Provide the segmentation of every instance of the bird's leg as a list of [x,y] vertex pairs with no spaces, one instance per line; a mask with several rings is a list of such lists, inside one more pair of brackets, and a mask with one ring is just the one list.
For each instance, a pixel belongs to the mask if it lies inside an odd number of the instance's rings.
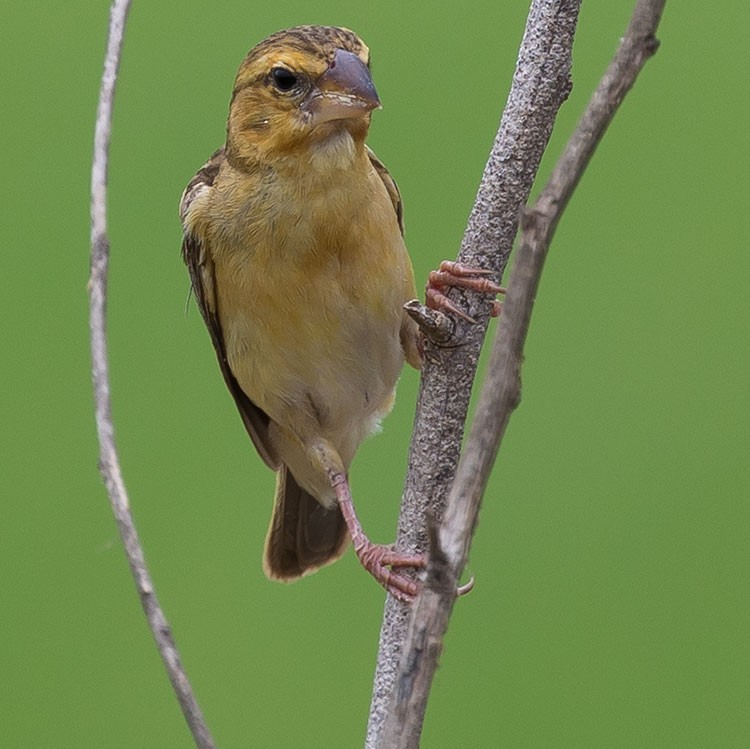
[[[426,291],[426,303],[428,307],[438,310],[451,312],[471,323],[476,321],[458,308],[445,294],[446,289],[453,287],[468,289],[493,295],[504,294],[506,290],[489,279],[482,277],[492,274],[491,270],[475,268],[460,263],[449,261],[443,261],[437,270],[429,273]],[[494,299],[491,313],[494,318],[500,314],[501,303]]]
[[416,581],[396,572],[393,568],[410,567],[421,569],[427,565],[424,555],[413,555],[398,553],[390,547],[372,543],[364,532],[355,511],[347,478],[345,474],[338,472],[330,472],[331,484],[337,495],[338,503],[350,534],[355,552],[362,565],[391,595],[404,602],[411,602],[416,596],[420,587]]

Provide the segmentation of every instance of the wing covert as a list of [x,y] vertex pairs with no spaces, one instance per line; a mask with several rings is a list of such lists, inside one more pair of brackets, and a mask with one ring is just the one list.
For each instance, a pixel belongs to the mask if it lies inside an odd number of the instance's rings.
[[190,228],[193,223],[190,218],[191,208],[195,208],[194,203],[205,198],[206,192],[211,189],[224,159],[224,149],[222,148],[213,154],[186,187],[180,202],[180,216],[183,227],[182,257],[189,271],[192,291],[211,338],[223,377],[237,407],[243,422],[256,449],[267,465],[275,470],[279,467],[280,462],[267,436],[270,417],[247,397],[232,372],[228,361],[218,311],[218,303],[215,287],[215,278],[212,257],[204,239]]
[[404,234],[403,213],[403,207],[400,192],[396,183],[383,163],[378,159],[370,148],[366,146],[369,158],[372,165],[384,184],[393,204],[396,214],[400,230],[402,235]]

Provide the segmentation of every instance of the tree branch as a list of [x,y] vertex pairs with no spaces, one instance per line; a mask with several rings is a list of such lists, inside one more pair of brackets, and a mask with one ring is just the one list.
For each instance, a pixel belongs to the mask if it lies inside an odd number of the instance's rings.
[[[526,202],[558,111],[570,90],[571,49],[580,5],[580,0],[533,0],[530,11],[507,104],[487,163],[459,253],[459,260],[471,266],[494,269],[498,281],[510,254],[522,206]],[[472,326],[456,320],[452,347],[428,339],[409,459],[409,465],[399,521],[398,549],[409,552],[424,552],[427,547],[427,515],[440,521],[457,466],[472,384],[489,314],[489,301],[475,292],[455,291],[454,301],[480,322]],[[389,596],[384,614],[366,744],[369,749],[406,745],[392,742],[398,730],[398,721],[387,714],[402,645],[408,626],[409,608]],[[408,731],[418,743],[423,710]]]
[[108,271],[110,247],[107,231],[107,182],[109,147],[112,118],[112,109],[125,27],[131,0],[114,0],[110,11],[109,34],[96,119],[91,190],[91,272],[88,286],[90,301],[90,330],[92,357],[92,371],[96,423],[100,449],[99,466],[110,500],[113,512],[143,609],[176,696],[197,745],[200,749],[211,749],[215,746],[180,660],[170,627],[158,602],[132,516],[115,443],[111,409],[109,371],[106,335],[106,308]]
[[624,38],[550,178],[534,206],[523,214],[520,243],[490,362],[477,407],[476,414],[448,501],[443,524],[433,536],[433,548],[423,592],[414,608],[401,660],[382,745],[390,748],[417,747],[430,688],[455,598],[456,583],[465,565],[476,524],[482,496],[510,415],[520,401],[520,372],[524,345],[540,277],[549,246],[560,217],[606,129],[644,64],[656,50],[659,44],[654,37],[666,0],[639,0]]

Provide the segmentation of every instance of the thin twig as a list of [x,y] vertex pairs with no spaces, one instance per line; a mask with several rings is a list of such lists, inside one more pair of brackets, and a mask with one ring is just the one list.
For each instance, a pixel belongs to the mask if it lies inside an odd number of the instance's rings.
[[[486,166],[458,259],[470,266],[494,269],[498,281],[510,254],[522,207],[526,202],[558,110],[570,90],[571,49],[581,0],[533,0],[530,11],[507,104]],[[457,321],[453,347],[427,340],[418,405],[409,458],[409,467],[399,521],[398,547],[405,552],[421,552],[427,550],[427,515],[440,521],[457,466],[473,380],[490,310],[489,300],[473,292],[457,291],[452,299],[480,323],[472,325]],[[392,748],[398,728],[388,709],[401,649],[407,632],[409,608],[389,596],[381,630],[379,650],[366,744],[368,749]],[[422,717],[415,714],[416,724],[412,732],[418,742]]]
[[96,120],[91,192],[91,273],[88,286],[90,299],[90,327],[96,423],[100,448],[99,465],[141,603],[173,688],[197,746],[201,749],[214,749],[215,746],[180,660],[169,625],[158,602],[131,513],[115,444],[111,408],[108,359],[106,336],[106,307],[108,270],[110,246],[107,234],[107,176],[113,102],[125,27],[131,0],[115,0],[111,5],[108,41]]
[[387,735],[384,745],[392,749],[417,746],[418,742],[398,738],[422,730],[419,718],[423,713],[455,597],[455,585],[464,567],[477,521],[480,504],[502,437],[511,414],[520,401],[520,372],[524,345],[540,277],[551,240],[561,215],[606,129],[640,71],[659,46],[654,36],[666,0],[640,0],[617,52],[601,81],[547,184],[533,207],[525,212],[521,224],[521,239],[485,381],[479,399],[474,420],[449,498],[443,523],[436,538],[438,548],[433,552],[424,591],[415,606],[397,678],[396,697],[393,704],[393,732]]

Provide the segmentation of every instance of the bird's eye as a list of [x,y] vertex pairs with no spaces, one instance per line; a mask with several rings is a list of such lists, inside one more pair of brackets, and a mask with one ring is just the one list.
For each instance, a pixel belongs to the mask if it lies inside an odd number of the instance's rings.
[[278,90],[284,92],[288,92],[296,86],[298,82],[298,77],[286,68],[276,67],[271,71],[271,75],[273,83]]

